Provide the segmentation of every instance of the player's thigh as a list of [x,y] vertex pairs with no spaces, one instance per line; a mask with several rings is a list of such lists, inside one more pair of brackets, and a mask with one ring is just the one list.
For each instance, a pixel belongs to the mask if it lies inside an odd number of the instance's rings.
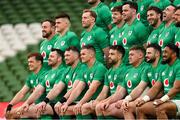
[[137,107],[136,111],[137,109],[137,115],[139,113],[147,115],[154,116],[156,115],[155,108],[153,104],[153,102],[148,102],[146,103],[140,107]]

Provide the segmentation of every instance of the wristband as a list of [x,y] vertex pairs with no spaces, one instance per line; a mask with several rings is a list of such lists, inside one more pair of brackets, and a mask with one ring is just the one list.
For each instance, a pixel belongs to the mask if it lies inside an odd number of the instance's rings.
[[163,98],[162,96],[160,100],[164,102],[168,101],[170,99],[168,95],[167,94],[163,96]]
[[58,101],[61,103],[63,103],[67,101],[68,100],[64,97],[63,97]]
[[146,95],[141,99],[144,100],[146,102],[150,101],[150,97],[147,95]]
[[43,101],[47,104],[50,100],[48,100],[50,99],[46,97]]
[[13,105],[12,104],[8,104],[6,111],[11,111]]
[[132,97],[129,95],[125,97],[125,100],[129,102],[130,101],[132,101]]

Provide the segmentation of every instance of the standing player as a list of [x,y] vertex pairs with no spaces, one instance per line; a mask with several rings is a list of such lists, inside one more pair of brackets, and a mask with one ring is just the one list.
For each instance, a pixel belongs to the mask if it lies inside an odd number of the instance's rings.
[[[137,4],[133,2],[132,2],[129,1],[124,3],[122,8],[123,12],[122,11],[123,17],[123,18],[126,23],[124,26],[124,29],[122,33],[122,39],[123,47],[125,48],[126,52],[124,59],[124,61],[127,65],[128,63],[128,59],[129,49],[134,45],[145,45],[146,42],[149,34],[147,29],[141,21],[137,20],[136,17],[137,12],[138,8]],[[142,32],[139,31],[144,31]]]
[[[156,115],[158,119],[168,119],[168,117],[175,117],[177,112],[179,111],[179,107],[180,89],[180,62],[178,58],[179,55],[179,51],[178,47],[173,44],[168,44],[164,49],[163,54],[163,58],[162,62],[167,65],[166,69],[162,71],[162,72],[158,80],[155,84],[142,99],[138,102],[137,106],[143,106],[138,109],[139,118],[143,119],[146,118],[146,114],[141,113],[141,111],[148,110],[152,113],[152,112],[156,112]],[[165,95],[159,99],[154,100],[161,89],[163,89]],[[152,106],[146,107],[146,109],[142,109],[146,102],[147,102],[152,105],[153,103],[155,107],[154,106],[152,110]],[[150,101],[155,100],[152,102]]]
[[111,12],[107,5],[106,5],[102,2],[100,1],[102,0],[88,0],[88,2],[91,6],[91,10],[95,12],[97,16],[96,22],[95,20],[97,26],[102,28],[106,33],[109,33],[109,30],[112,28],[111,23],[112,19],[111,14]]
[[116,26],[109,32],[110,36],[110,45],[122,45],[122,41],[121,38],[122,40],[121,36],[122,38],[122,33],[125,22],[122,17],[122,6],[117,6],[119,7],[114,7],[112,10],[112,16],[113,22]]
[[45,20],[41,23],[42,27],[42,35],[44,39],[40,45],[40,52],[43,57],[44,60],[43,61],[44,65],[43,63],[43,68],[44,66],[45,70],[49,70],[51,69],[49,65],[48,67],[48,61],[49,55],[51,51],[51,50],[54,46],[54,45],[58,38],[58,34],[55,34],[55,22],[51,20]]
[[65,51],[68,47],[73,46],[77,47],[79,50],[79,40],[77,36],[74,32],[70,31],[71,22],[70,21],[70,16],[68,14],[64,13],[62,14],[61,14],[55,17],[56,19],[55,18],[56,26],[55,24],[56,30],[56,31],[59,35],[58,39],[55,43],[54,48],[56,48],[62,50],[64,53]]
[[180,6],[176,8],[176,11],[174,15],[175,23],[175,24],[177,28],[177,33],[175,35],[175,45],[179,47],[177,48],[180,48]]
[[153,0],[153,1],[150,5],[150,6],[154,6],[160,8],[162,11],[171,4],[170,0]]
[[158,39],[159,35],[164,27],[164,23],[162,23],[162,12],[158,7],[154,7],[152,6],[148,8],[147,13],[147,19],[149,23],[153,28],[153,30],[149,36],[147,41],[147,45],[154,43],[152,44],[158,44]]
[[95,48],[96,54],[96,59],[101,62],[104,63],[104,55],[107,59],[108,55],[109,47],[109,43],[108,36],[106,32],[104,32],[102,28],[98,27],[95,25],[96,17],[96,13],[90,10],[84,10],[83,14],[82,15],[82,25],[84,29],[85,27],[85,31],[83,31],[81,35],[80,46],[82,47],[87,45],[91,45]]
[[[17,104],[19,102],[24,98],[26,94],[32,90],[34,90],[37,85],[42,82],[46,73],[46,72],[42,70],[43,60],[43,56],[42,58],[41,54],[37,53],[32,53],[28,55],[28,62],[29,70],[33,72],[27,77],[25,85],[22,88],[14,97],[10,102],[7,107],[6,111],[6,115],[5,115],[7,119],[17,118],[16,117],[16,110],[18,109],[12,109],[13,105]],[[36,102],[37,103],[41,101],[42,101],[42,98],[43,100],[45,96],[42,95]]]

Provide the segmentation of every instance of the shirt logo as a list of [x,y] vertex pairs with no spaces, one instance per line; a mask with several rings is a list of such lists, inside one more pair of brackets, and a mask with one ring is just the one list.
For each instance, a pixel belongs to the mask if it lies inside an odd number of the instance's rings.
[[130,37],[132,35],[132,31],[129,31],[128,34]]
[[85,80],[87,77],[86,73],[84,76]]
[[167,77],[164,81],[164,86],[167,87],[169,86],[169,81]]
[[139,73],[135,73],[133,77],[136,78],[137,78],[138,74]]
[[159,41],[159,44],[162,48],[163,44],[163,39],[162,39]]
[[156,38],[157,34],[155,34],[154,33],[153,38]]
[[144,5],[142,5],[140,9],[142,12],[144,9]]
[[180,42],[176,42],[175,44],[179,49],[180,47]]
[[43,58],[46,58],[46,52],[44,50],[41,54]]
[[165,72],[162,72],[162,76],[166,75],[165,74]]
[[168,31],[165,36],[166,37],[168,37],[169,33]]
[[149,77],[153,76],[152,75],[149,71],[148,76]]
[[30,80],[30,83],[33,84],[33,80]]
[[154,85],[156,81],[153,79],[152,78],[152,83],[151,81],[152,87]]
[[111,80],[110,82],[110,89],[113,89],[114,88],[114,84]]
[[113,43],[113,45],[117,45],[117,40],[114,40]]
[[149,40],[147,43],[147,46],[151,44],[151,42]]
[[118,37],[121,38],[122,36],[122,34],[120,32]]
[[117,75],[115,73],[114,78],[115,81],[117,79]]
[[61,46],[64,46],[65,42],[66,41],[61,41]]
[[55,76],[55,74],[54,74],[51,76],[52,80]]
[[49,88],[50,87],[50,83],[48,79],[46,82],[46,87]]
[[89,82],[88,80],[88,86],[92,85],[91,84],[90,80]]
[[111,38],[114,38],[114,35],[111,35]]
[[69,79],[70,78],[69,75],[66,75],[66,79]]
[[87,40],[90,41],[92,37],[93,36],[88,36]]
[[71,88],[72,86],[72,81],[70,79],[68,82],[68,88]]
[[173,73],[173,71],[170,71],[169,76],[171,77]]
[[93,79],[93,73],[90,74],[90,79]]
[[137,20],[140,20],[140,13],[138,13],[137,16]]
[[53,45],[48,45],[47,48],[49,50],[51,50],[52,46]]
[[84,47],[85,45],[85,43],[83,43],[82,42],[81,47]]
[[128,80],[127,83],[128,88],[131,88],[132,87],[132,83],[131,80]]
[[123,44],[126,45],[127,43],[127,39],[125,37],[123,40]]

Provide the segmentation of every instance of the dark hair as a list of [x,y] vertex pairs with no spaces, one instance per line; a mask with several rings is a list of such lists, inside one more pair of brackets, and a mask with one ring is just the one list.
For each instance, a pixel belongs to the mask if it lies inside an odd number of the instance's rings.
[[43,64],[43,56],[39,53],[36,52],[28,54],[27,58],[30,59],[28,58],[35,57],[35,60],[40,61],[41,61],[41,64]]
[[84,49],[88,49],[93,51],[95,54],[95,50],[94,46],[90,45],[86,45],[82,47],[82,51]]
[[157,44],[150,44],[146,47],[148,48],[152,48],[151,47],[155,49],[156,50],[161,54],[161,47]]
[[162,21],[162,10],[159,8],[154,6],[150,6],[147,11],[153,10],[154,11],[158,14],[160,14],[160,18]]
[[133,50],[138,50],[141,51],[145,56],[145,48],[143,46],[135,45],[131,47],[130,50],[130,51]]
[[95,12],[89,9],[85,9],[84,8],[83,13],[89,12],[90,13],[90,17],[91,15],[95,20],[96,21],[97,16]]
[[180,8],[180,6],[178,6],[177,5],[176,10],[179,10]]
[[127,1],[123,3],[123,6],[128,4],[130,7],[131,8],[135,9],[137,13],[138,9],[138,6],[136,2]]
[[175,45],[171,43],[165,46],[169,48],[174,52],[175,52],[177,57],[179,57],[179,50],[178,46]]
[[78,53],[79,55],[79,51],[78,48],[74,46],[71,46],[67,48],[66,51],[71,51],[71,50]]
[[115,50],[116,50],[123,55],[121,56],[124,57],[125,51],[124,47],[120,45],[113,45],[115,46],[110,46],[110,49]]
[[63,18],[67,18],[70,22],[70,16],[66,13],[62,13],[58,15],[54,18],[56,19]]
[[120,12],[122,15],[122,6],[118,6],[114,7],[111,11],[114,12]]
[[49,22],[51,26],[55,26],[55,22],[51,19],[46,19],[42,21],[41,24],[44,22]]
[[64,58],[64,52],[62,50],[54,48],[52,48],[51,51],[52,52],[56,51],[60,57]]

